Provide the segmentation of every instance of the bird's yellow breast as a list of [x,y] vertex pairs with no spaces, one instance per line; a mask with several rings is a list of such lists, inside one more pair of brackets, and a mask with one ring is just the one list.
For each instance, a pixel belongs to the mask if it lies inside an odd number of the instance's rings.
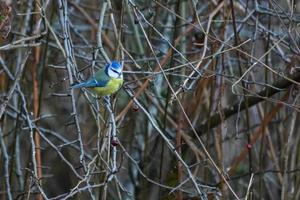
[[109,95],[114,93],[119,90],[119,89],[122,85],[123,83],[123,79],[121,78],[114,78],[110,79],[107,83],[106,86],[102,87],[97,87],[93,88],[93,89],[97,95],[102,96]]

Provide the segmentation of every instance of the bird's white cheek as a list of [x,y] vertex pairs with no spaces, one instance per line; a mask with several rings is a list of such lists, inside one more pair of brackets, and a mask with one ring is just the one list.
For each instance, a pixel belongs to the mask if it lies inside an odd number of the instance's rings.
[[119,78],[119,74],[111,70],[108,70],[108,76],[112,78]]
[[120,76],[120,74],[115,72],[116,71],[110,70],[108,70],[108,76],[112,78],[121,78],[122,77],[122,73]]

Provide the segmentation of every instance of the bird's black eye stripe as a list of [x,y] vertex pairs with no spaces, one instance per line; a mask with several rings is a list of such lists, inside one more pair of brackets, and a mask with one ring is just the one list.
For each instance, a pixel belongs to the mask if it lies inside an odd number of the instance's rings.
[[112,68],[111,69],[111,70],[119,75],[121,74],[116,70]]

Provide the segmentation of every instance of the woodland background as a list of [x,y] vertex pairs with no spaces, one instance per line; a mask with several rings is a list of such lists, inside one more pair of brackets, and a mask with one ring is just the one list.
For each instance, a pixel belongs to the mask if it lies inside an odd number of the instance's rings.
[[[283,199],[300,199],[300,136],[299,132],[300,38],[300,2],[295,0],[167,0],[104,0],[52,0],[2,1],[0,5],[0,145],[0,199],[179,199]],[[85,80],[111,60],[123,62],[125,83],[117,93],[111,96],[111,104],[104,104],[102,99],[98,99],[88,90],[71,90],[69,85]]]

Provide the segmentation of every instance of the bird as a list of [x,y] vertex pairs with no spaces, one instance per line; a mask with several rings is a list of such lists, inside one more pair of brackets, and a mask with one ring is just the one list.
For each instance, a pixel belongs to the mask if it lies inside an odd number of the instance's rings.
[[98,71],[90,78],[87,81],[72,85],[71,87],[72,89],[81,88],[88,88],[92,90],[95,94],[101,97],[103,96],[104,97],[113,94],[119,90],[123,83],[123,66],[117,61],[113,61],[110,63],[106,64],[106,66]]

